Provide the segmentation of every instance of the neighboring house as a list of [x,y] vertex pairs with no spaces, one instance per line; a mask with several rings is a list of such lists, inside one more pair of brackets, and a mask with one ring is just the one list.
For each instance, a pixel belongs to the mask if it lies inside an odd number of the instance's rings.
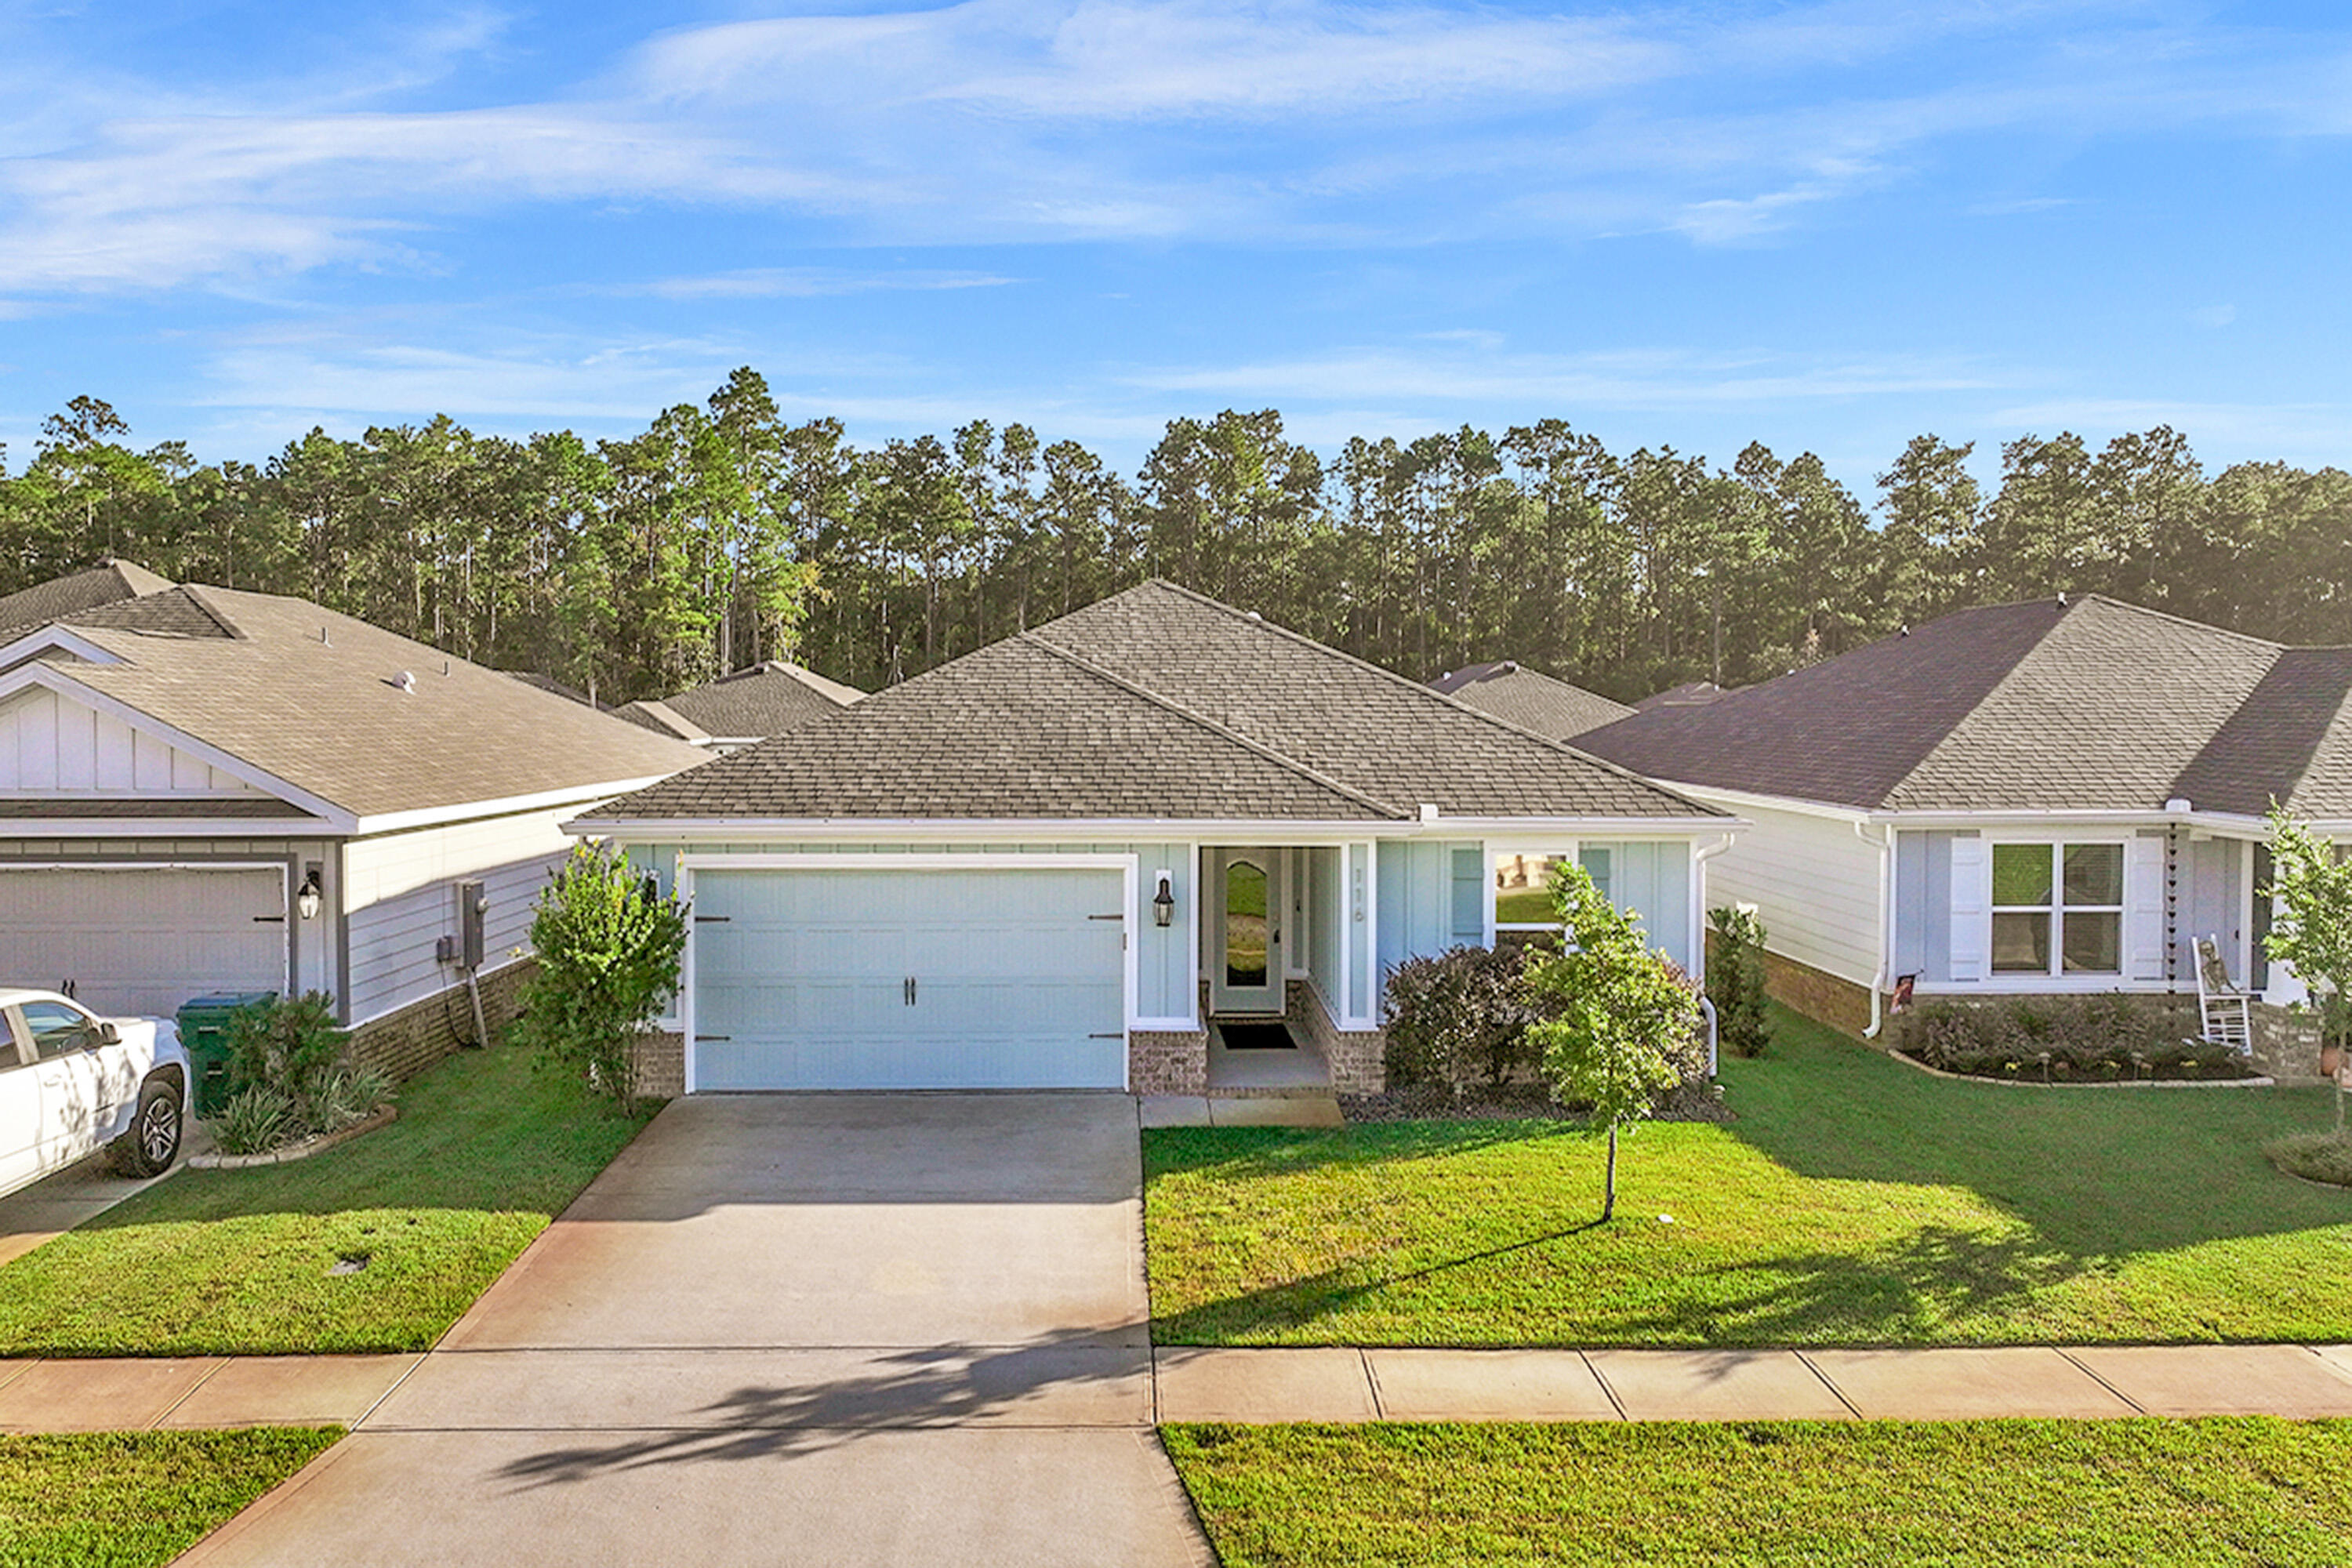
[[42,583],[0,598],[0,636],[107,605],[135,598],[174,586],[169,580],[131,563],[109,559],[89,569]]
[[1699,963],[1703,858],[1723,845],[1735,819],[1394,675],[1192,593],[1155,581],[1017,635],[706,767],[581,816],[572,831],[610,837],[694,902],[678,1026],[683,1051],[659,1070],[683,1089],[1084,1087],[1201,1093],[1207,1083],[1211,1019],[1289,1015],[1344,1088],[1379,1086],[1383,976],[1397,962],[1542,921],[1528,897],[1551,857],[1577,856],[1678,963]]
[[771,660],[664,700],[634,701],[618,710],[619,716],[647,729],[722,753],[741,750],[859,700],[865,694],[793,663]]
[[1660,706],[1580,738],[1578,744],[1754,822],[1710,871],[1715,898],[1755,904],[1769,930],[1774,990],[1801,1009],[1853,1028],[1876,1027],[1888,993],[1908,975],[1921,997],[2108,990],[2195,993],[2195,939],[2216,935],[2231,977],[2279,1003],[2301,994],[2291,975],[2266,962],[2261,941],[2270,916],[2263,813],[2274,799],[2329,833],[2352,834],[2352,648],[2291,648],[2100,597],[2060,598],[1969,610],[1700,706]]
[[1633,712],[1633,708],[1507,660],[1472,666],[1445,675],[1430,683],[1433,689],[1528,730],[1556,740],[1568,740]]
[[702,752],[299,599],[166,583],[138,573],[148,591],[81,608],[0,638],[0,982],[72,989],[101,1012],[170,1014],[192,996],[222,991],[329,992],[373,1058],[404,1070],[471,1032],[468,956],[501,1002],[538,889],[569,842],[556,824],[587,805],[697,764]]

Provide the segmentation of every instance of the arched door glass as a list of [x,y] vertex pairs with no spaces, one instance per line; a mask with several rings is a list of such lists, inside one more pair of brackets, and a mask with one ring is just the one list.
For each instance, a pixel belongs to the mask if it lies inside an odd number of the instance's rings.
[[1268,983],[1268,876],[1265,868],[1252,861],[1236,858],[1228,865],[1225,874],[1225,984],[1232,987],[1263,987]]

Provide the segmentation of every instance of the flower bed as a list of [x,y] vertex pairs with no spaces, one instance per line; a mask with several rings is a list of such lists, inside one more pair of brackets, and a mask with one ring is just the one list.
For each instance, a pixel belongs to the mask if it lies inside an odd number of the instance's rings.
[[2009,1081],[2077,1084],[2147,1081],[2233,1081],[2258,1076],[2251,1059],[2227,1047],[2193,1037],[2194,1005],[2176,1006],[2164,1000],[2110,994],[1927,1002],[1897,1019],[1895,1050],[1942,1073]]

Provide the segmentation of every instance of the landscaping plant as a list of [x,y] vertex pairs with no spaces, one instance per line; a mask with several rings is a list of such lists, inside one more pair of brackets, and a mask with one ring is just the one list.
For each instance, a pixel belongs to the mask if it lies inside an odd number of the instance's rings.
[[1672,1058],[1695,1037],[1700,1017],[1697,997],[1688,983],[1664,956],[1648,947],[1632,912],[1620,910],[1602,896],[1583,867],[1563,859],[1553,863],[1549,887],[1563,930],[1560,951],[1538,955],[1528,966],[1527,984],[1547,1007],[1548,1016],[1530,1029],[1546,1076],[1560,1100],[1590,1106],[1590,1126],[1608,1141],[1601,1222],[1613,1218],[1619,1134],[1651,1113],[1659,1099],[1683,1079]]
[[1516,1070],[1534,1064],[1528,1030],[1537,1016],[1523,984],[1524,960],[1517,950],[1462,946],[1435,955],[1409,958],[1390,972],[1383,1005],[1388,1082],[1400,1088],[1423,1083],[1444,1084],[1458,1097],[1475,1076],[1498,1086]]
[[[2269,814],[2273,874],[2272,884],[2257,895],[2275,899],[2278,907],[2264,945],[2271,960],[2290,964],[2308,993],[2308,1007],[2317,1015],[2323,1039],[2341,1049],[2352,1029],[2352,861],[2339,859],[2334,843],[2295,821],[2275,804]],[[2335,1137],[2346,1140],[2344,1092],[2339,1074],[2335,1102]]]
[[587,1083],[629,1115],[635,1115],[638,1094],[636,1043],[677,991],[688,916],[683,902],[603,846],[576,847],[539,899],[530,933],[540,964],[525,984],[518,1036],[546,1058],[582,1073]]
[[2074,996],[2040,996],[1977,1000],[1931,1000],[1913,1007],[1895,1020],[1895,1041],[1900,1052],[1938,1070],[1968,1076],[2038,1082],[2112,1082],[2143,1079],[2200,1079],[2245,1078],[2251,1070],[2244,1058],[2228,1045],[2194,1038],[2164,999],[2109,992]]
[[1736,1057],[1761,1057],[1770,1043],[1764,954],[1767,931],[1755,910],[1726,905],[1707,911],[1717,939],[1709,958],[1706,992],[1717,1011],[1719,1044]]
[[226,1028],[228,1100],[207,1125],[222,1151],[231,1154],[258,1153],[313,1135],[339,1131],[371,1116],[393,1098],[393,1085],[383,1073],[352,1062],[348,1032],[337,1026],[332,999],[317,991],[298,997],[238,1008]]

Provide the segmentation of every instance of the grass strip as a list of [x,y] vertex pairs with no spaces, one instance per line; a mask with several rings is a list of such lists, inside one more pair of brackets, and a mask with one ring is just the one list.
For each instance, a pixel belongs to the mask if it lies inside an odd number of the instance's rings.
[[342,1435],[338,1427],[265,1427],[230,1431],[133,1432],[0,1436],[0,1568],[147,1568],[167,1563],[314,1458]]

